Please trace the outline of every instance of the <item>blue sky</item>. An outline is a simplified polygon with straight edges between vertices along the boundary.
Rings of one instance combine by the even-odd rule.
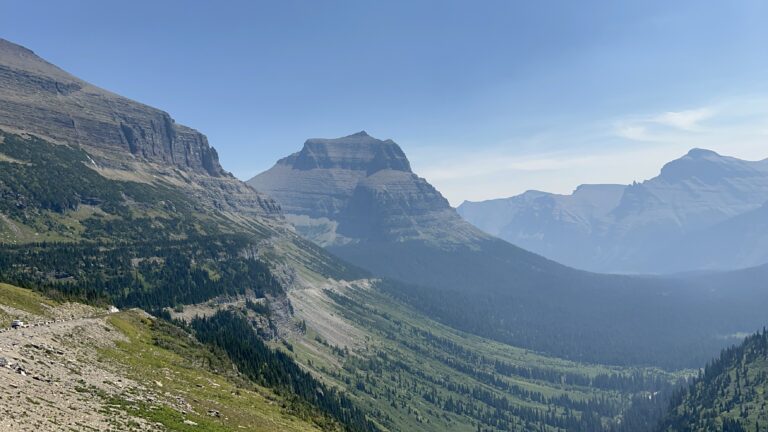
[[[243,180],[271,166],[276,159],[298,150],[307,137],[337,137],[364,129],[373,136],[393,139],[404,148],[417,172],[435,184],[453,203],[510,195],[532,188],[566,193],[582,182],[628,182],[655,176],[662,163],[685,153],[691,147],[707,147],[726,154],[753,159],[768,158],[768,2],[760,1],[405,1],[134,1],[129,2],[0,0],[0,36],[25,46],[72,73],[99,86],[168,111],[178,121],[207,133],[225,167]]]

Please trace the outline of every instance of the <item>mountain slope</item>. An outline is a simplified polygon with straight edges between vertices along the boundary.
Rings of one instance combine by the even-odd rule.
[[[106,91],[74,77],[42,59],[27,49],[0,38],[0,128],[13,133],[29,133],[51,142],[78,146],[86,151],[92,162],[91,167],[104,176],[115,179],[153,183],[161,180],[172,184],[209,208],[265,216],[275,215],[278,209],[271,200],[246,187],[224,170],[219,164],[216,150],[210,147],[205,136],[190,128],[176,124],[167,113]]]
[[[515,197],[478,203],[465,202],[457,209],[465,218],[477,226],[502,238],[565,264],[594,271],[641,273],[658,273],[713,269],[725,270],[753,266],[767,262],[759,242],[743,245],[739,254],[733,256],[738,240],[727,240],[732,236],[743,239],[760,230],[759,219],[739,216],[755,211],[768,201],[768,160],[753,162],[719,155],[707,150],[693,149],[686,155],[665,165],[658,177],[628,186],[584,185],[568,196],[531,192]],[[703,254],[701,250],[703,245],[709,246]]]
[[[407,431],[480,430],[607,431],[620,420],[635,399],[652,393],[669,391],[675,382],[686,374],[669,374],[653,368],[624,368],[574,362],[546,356],[465,333],[435,322],[413,308],[395,301],[377,286],[385,282],[360,281],[346,283],[330,282],[318,287],[299,287],[288,292],[298,317],[305,322],[309,330],[292,335],[289,340],[298,360],[310,369],[349,389],[353,398],[370,411],[379,413],[376,418],[389,430]]]
[[[61,303],[21,288],[0,283],[0,338],[3,342],[0,357],[4,362],[0,369],[0,426],[4,430],[31,430],[60,431],[83,430],[124,431],[158,431],[175,430],[218,431],[257,430],[306,431],[341,430],[338,424],[323,429],[323,417],[310,411],[301,412],[302,406],[266,387],[254,385],[234,370],[229,359],[211,351],[186,332],[136,309],[108,315],[105,310],[75,303]],[[10,330],[5,316],[20,318],[35,325],[27,329]],[[290,406],[291,410],[284,410],[281,406]]]
[[[33,55],[17,47],[2,52],[0,62],[14,77],[2,91],[32,113],[41,108],[46,114],[40,118],[6,115],[0,133],[0,280],[32,289],[50,303],[84,302],[102,310],[109,304],[144,308],[159,319],[137,310],[80,322],[46,333],[59,339],[73,337],[73,348],[92,349],[92,341],[116,341],[93,356],[73,357],[76,366],[122,368],[113,383],[141,382],[133,388],[142,401],[116,429],[151,428],[178,430],[379,430],[507,430],[511,427],[553,432],[566,426],[593,431],[599,423],[615,423],[634,398],[668,386],[677,376],[653,369],[595,366],[539,355],[446,328],[389,294],[398,284],[378,280],[302,238],[286,225],[275,202],[224,173],[218,174],[154,151],[132,153],[130,144],[102,143],[95,132],[76,142],[50,120],[71,101],[84,104],[76,122],[86,122],[90,109],[106,135],[121,127],[107,118],[128,113],[139,124],[159,111],[107,94],[26,91],[25,87],[39,81],[67,84],[71,78],[41,60],[23,69],[11,55]],[[382,238],[426,238],[448,249],[466,238],[488,238],[453,214],[435,190],[416,178],[392,152],[371,158],[385,165],[361,184],[362,197],[413,197],[375,226]],[[97,429],[108,412],[118,422],[127,403],[102,392],[117,386],[97,379],[84,388],[70,369],[61,371],[78,395],[65,400],[62,416],[78,416],[78,399],[92,400]],[[439,229],[422,230],[423,220],[448,220],[466,233],[441,240]],[[30,379],[18,384],[3,388],[1,404],[22,387],[24,396],[38,391],[38,380]],[[18,416],[12,427],[42,429],[35,419]],[[0,314],[0,324],[21,316],[16,305]],[[384,179],[396,179],[402,187],[391,189]],[[152,403],[160,392],[170,405]],[[23,403],[11,405],[11,410],[28,409]],[[99,104],[111,100],[106,115]],[[77,339],[77,335],[94,335],[93,339]],[[48,404],[31,396],[32,403]],[[372,159],[364,153],[356,159]]]
[[[738,297],[742,287],[719,286],[704,292],[694,282],[637,277],[605,276],[574,270],[482,233],[461,220],[440,194],[401,163],[402,152],[386,152],[394,143],[359,134],[332,140],[309,140],[300,152],[278,162],[276,166],[250,180],[251,185],[273,195],[286,211],[286,217],[312,238],[323,240],[330,251],[379,275],[406,281],[413,285],[392,284],[390,292],[455,327],[502,341],[574,359],[624,364],[628,363],[661,364],[669,366],[694,365],[707,359],[724,345],[721,335],[735,333],[737,328],[756,329],[765,322],[761,310],[768,302],[768,294],[755,292],[748,298]],[[297,161],[322,153],[322,163],[301,164]],[[346,161],[364,152],[368,163],[350,165]],[[318,212],[313,203],[334,201],[333,207]],[[384,163],[370,155],[396,155],[396,161]],[[717,310],[728,319],[714,320],[709,318]],[[331,237],[324,231],[320,234],[319,226],[335,230]],[[594,206],[610,207],[596,198]],[[343,178],[345,187],[338,187],[338,180]],[[398,169],[381,168],[397,164]]]
[[[722,431],[726,432],[763,431],[768,424],[768,395],[768,332],[764,331],[750,336],[741,344],[723,351],[719,358],[709,364],[691,386],[674,397],[670,411],[664,422],[661,430],[670,431]]]
[[[722,271],[768,263],[768,202],[761,207],[738,215],[706,228],[689,233],[673,244],[669,245],[650,258],[642,261],[644,267],[661,272],[671,272],[683,269],[705,269]]]

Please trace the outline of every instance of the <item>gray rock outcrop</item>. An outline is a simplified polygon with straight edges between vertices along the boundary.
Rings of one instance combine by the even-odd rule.
[[[278,161],[275,166],[249,180],[248,184],[274,197],[288,218],[302,234],[325,246],[363,241],[396,241],[421,240],[441,244],[463,243],[487,236],[460,218],[442,195],[425,180],[412,172],[410,164],[401,148],[391,140],[379,140],[362,131],[345,137],[334,139],[308,139],[300,151]]]
[[[0,128],[13,133],[31,134],[56,143],[82,147],[93,159],[94,164],[103,175],[126,179],[149,181],[160,178],[177,185],[191,194],[204,205],[224,211],[237,211],[259,216],[279,216],[279,206],[271,199],[252,190],[221,167],[216,150],[210,146],[206,137],[198,131],[176,123],[168,113],[101,89],[75,77],[42,59],[30,50],[0,38]]]

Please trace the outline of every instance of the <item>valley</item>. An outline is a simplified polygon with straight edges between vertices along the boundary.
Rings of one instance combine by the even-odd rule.
[[[766,266],[728,272],[681,274],[668,277],[600,274],[569,267],[495,237],[466,222],[436,187],[414,172],[404,150],[391,139],[381,140],[362,132],[338,138],[315,138],[246,183],[224,170],[204,134],[175,122],[168,113],[101,89],[66,72],[23,47],[0,39],[0,328],[0,428],[12,430],[212,431],[481,432],[651,432],[741,427],[756,431],[764,420],[764,333],[749,337],[742,348],[729,348],[765,325],[768,295],[764,285]],[[681,177],[688,187],[690,170],[702,158],[721,167],[752,165],[697,151],[665,169],[664,178],[628,188],[641,198],[647,189],[668,191]],[[644,208],[622,188],[581,188],[591,198],[576,208],[608,214],[618,201]],[[712,224],[728,224],[732,216],[760,222],[762,183],[734,191],[741,204]],[[6,330],[14,319],[34,325]],[[698,371],[723,349],[722,359]],[[538,193],[525,204],[548,197]]]

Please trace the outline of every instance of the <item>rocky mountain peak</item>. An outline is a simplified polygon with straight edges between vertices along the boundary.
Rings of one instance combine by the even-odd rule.
[[[720,155],[714,151],[697,148],[693,148],[685,156],[667,163],[662,169],[659,179],[672,183],[684,181],[695,181],[707,184],[719,183],[728,179],[761,176],[766,176],[765,164]]]
[[[334,139],[313,138],[306,141],[301,151],[285,158],[277,162],[299,170],[326,169],[341,169],[359,171],[363,171],[370,175],[382,170],[388,169],[398,171],[411,172],[410,164],[401,148],[391,140],[380,140],[372,137],[364,131],[362,131],[351,135]]]
[[[0,38],[0,53],[3,53],[5,55],[10,55],[10,54],[22,56],[35,56],[35,53],[31,50],[2,38]]]
[[[463,221],[440,193],[422,178],[413,173],[405,153],[393,140],[378,140],[362,131],[348,136],[332,139],[309,138],[300,151],[278,161],[275,166],[248,181],[251,186],[274,197],[297,228],[306,236],[324,245],[348,241],[401,241],[411,239],[429,239],[473,238],[482,234]],[[442,230],[439,235],[434,233],[435,228]]]
[[[687,153],[685,157],[697,159],[710,159],[723,157],[714,151],[706,149],[698,148],[693,148]]]

